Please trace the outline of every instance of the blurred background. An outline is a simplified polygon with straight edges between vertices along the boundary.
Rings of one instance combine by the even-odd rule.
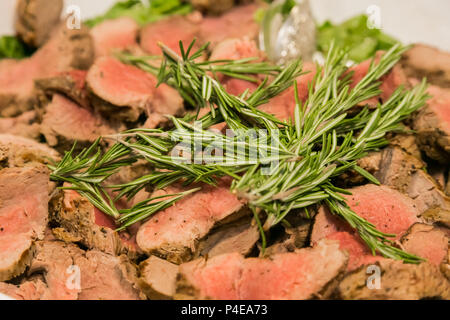
[[[450,21],[449,17],[450,9],[450,0],[377,0],[310,0],[313,12],[319,23],[327,19],[336,22],[340,22],[358,13],[365,13],[368,8],[373,5],[377,5],[381,10],[381,21],[382,27],[385,31],[394,36],[404,43],[408,43],[421,42],[440,47],[442,49],[450,51]],[[73,4],[78,5],[81,9],[81,13],[83,19],[92,17],[102,13],[113,4],[118,1],[114,0],[66,0],[66,6]],[[9,34],[13,33],[13,16],[15,0],[0,0],[0,7],[1,16],[0,23],[0,34]]]

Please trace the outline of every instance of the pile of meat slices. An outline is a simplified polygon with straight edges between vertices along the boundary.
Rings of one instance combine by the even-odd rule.
[[[138,126],[156,127],[164,124],[164,114],[183,115],[186,111],[181,98],[175,90],[164,85],[157,88],[154,77],[136,68],[122,63],[113,56],[114,50],[128,50],[136,54],[160,54],[158,40],[177,51],[179,39],[187,45],[196,36],[199,45],[211,41],[211,56],[215,59],[257,57],[264,58],[255,43],[258,27],[253,18],[258,6],[253,4],[236,7],[219,16],[203,16],[197,12],[187,16],[174,16],[140,28],[132,19],[124,18],[106,21],[92,28],[68,29],[64,21],[58,21],[59,12],[38,9],[45,1],[21,1],[17,30],[24,40],[40,47],[32,57],[24,60],[0,60],[0,292],[16,299],[307,299],[315,298],[388,299],[450,298],[450,272],[448,243],[450,234],[450,183],[448,176],[450,157],[450,54],[422,45],[415,45],[383,80],[379,97],[365,103],[370,105],[387,99],[399,85],[409,87],[426,75],[431,84],[429,104],[406,123],[416,133],[392,135],[390,147],[361,159],[359,164],[380,180],[383,186],[370,185],[351,171],[338,181],[353,192],[347,199],[350,207],[382,231],[395,234],[398,247],[428,260],[420,265],[407,264],[373,255],[353,230],[322,207],[315,209],[313,219],[307,219],[302,212],[289,217],[290,227],[278,226],[269,233],[269,246],[262,256],[259,249],[259,232],[245,204],[229,191],[230,181],[224,178],[216,188],[206,186],[144,222],[117,234],[113,221],[74,191],[60,191],[49,179],[48,160],[57,160],[77,140],[80,147],[88,145],[99,136]],[[260,108],[282,119],[292,117],[294,109],[294,89],[289,89]],[[148,170],[145,163],[138,163],[111,178],[115,184],[138,177]],[[230,92],[236,94],[255,89],[255,84],[222,76],[220,80]],[[315,71],[313,64],[305,63],[305,70],[311,71],[298,79],[300,98],[305,100]],[[374,265],[381,269],[381,288],[372,291],[367,285],[368,267]],[[369,61],[353,67],[353,79],[356,84],[368,70]],[[173,186],[167,189],[155,191],[159,195],[180,191],[183,187]],[[148,198],[151,194],[143,189],[135,198],[135,202]],[[22,19],[46,15],[20,26]],[[52,28],[37,21],[54,21]],[[58,7],[61,1],[48,1]],[[124,201],[123,207],[133,205]]]

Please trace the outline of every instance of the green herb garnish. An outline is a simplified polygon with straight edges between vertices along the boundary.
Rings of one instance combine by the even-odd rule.
[[[372,224],[360,217],[348,207],[342,194],[348,194],[347,190],[340,189],[333,184],[333,179],[349,169],[354,169],[372,182],[379,183],[374,177],[357,166],[356,161],[387,144],[385,137],[388,132],[401,130],[403,120],[426,103],[425,82],[408,91],[398,88],[390,99],[372,111],[366,108],[356,113],[352,111],[360,102],[379,95],[379,80],[398,62],[406,48],[395,45],[376,62],[372,63],[367,74],[354,88],[350,88],[350,79],[346,65],[348,56],[344,50],[331,45],[324,66],[317,66],[317,72],[310,86],[308,99],[303,103],[298,99],[296,84],[295,116],[292,122],[283,122],[256,108],[293,85],[297,77],[302,74],[301,63],[297,61],[282,69],[262,69],[268,76],[255,92],[236,97],[228,93],[209,70],[226,67],[234,75],[257,72],[249,63],[236,66],[233,62],[200,62],[196,60],[207,47],[191,53],[193,42],[186,51],[180,42],[180,56],[162,44],[164,60],[157,74],[159,83],[167,83],[186,95],[199,107],[210,107],[211,112],[193,124],[191,119],[170,118],[175,129],[136,129],[108,137],[117,143],[102,156],[99,150],[91,160],[94,148],[74,158],[67,154],[59,165],[51,167],[53,180],[71,182],[75,190],[88,191],[93,199],[104,199],[105,188],[114,188],[119,197],[126,196],[130,199],[144,187],[164,188],[175,183],[191,184],[201,182],[214,185],[219,177],[228,176],[233,179],[231,191],[246,201],[255,216],[262,232],[283,221],[287,215],[314,205],[326,204],[332,213],[340,217],[356,230],[372,251],[387,257],[411,263],[419,263],[422,259],[396,248],[390,238],[394,236],[380,232]],[[128,210],[119,210],[118,221],[129,225],[152,215],[193,191],[172,195],[171,201],[156,198],[145,201]],[[100,182],[121,166],[128,165],[136,159],[146,159],[155,170],[151,174],[119,186],[105,186]],[[206,147],[217,142],[223,149],[223,154],[212,162],[207,158],[200,162],[186,161],[197,153],[197,149],[189,149],[188,154],[169,154],[180,141],[192,141],[202,136],[200,147]],[[219,132],[207,131],[211,126],[223,122],[236,134],[231,138]],[[246,139],[245,131],[262,128],[268,132],[266,136]],[[268,147],[258,150],[264,156],[255,158],[249,156],[259,142]],[[128,57],[128,61],[148,71],[144,62]],[[117,218],[116,209],[106,208],[105,212]],[[97,201],[93,205],[105,208],[105,204]],[[80,181],[93,187],[78,186]],[[114,201],[109,199],[107,205],[114,206]],[[278,142],[274,145],[267,143],[274,139]]]
[[[170,15],[181,14],[186,14],[192,12],[192,7],[180,0],[152,0],[146,5],[140,0],[128,0],[126,1],[118,2],[104,14],[95,18],[84,21],[87,26],[92,27],[106,20],[119,18],[120,17],[129,17],[135,20],[140,26],[157,21]]]
[[[328,52],[333,41],[338,47],[345,48],[350,51],[349,52],[348,58],[356,62],[361,62],[370,58],[374,55],[377,50],[388,50],[394,45],[398,43],[397,40],[387,35],[380,30],[375,28],[371,29],[368,26],[368,17],[363,14],[352,18],[338,25],[335,25],[329,21],[327,21],[318,27],[318,49],[323,52]]]
[[[0,39],[0,59],[6,58],[17,59],[21,59],[32,55],[32,51],[28,48],[15,36],[2,36]]]

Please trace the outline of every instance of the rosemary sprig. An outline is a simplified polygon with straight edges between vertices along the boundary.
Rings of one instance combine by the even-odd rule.
[[[356,165],[356,161],[366,155],[367,151],[381,147],[387,142],[383,139],[387,132],[400,129],[400,121],[423,105],[425,101],[424,84],[409,93],[399,89],[388,102],[373,112],[365,110],[352,119],[346,112],[360,103],[379,94],[379,79],[397,63],[405,49],[395,45],[391,50],[384,54],[377,63],[372,62],[367,74],[354,88],[350,90],[350,76],[345,65],[346,55],[343,51],[331,49],[323,68],[319,67],[310,90],[308,99],[304,105],[297,100],[294,128],[286,127],[284,134],[289,150],[298,156],[299,161],[282,160],[269,176],[261,174],[261,164],[256,164],[242,176],[234,180],[232,190],[248,201],[251,207],[263,209],[269,216],[266,222],[266,229],[280,222],[294,209],[303,208],[326,200],[329,205],[337,201],[341,205],[346,204],[339,192],[345,192],[331,185],[330,179],[350,168],[354,168],[372,181],[377,182],[375,178]],[[177,57],[163,47],[173,72],[166,77],[178,78],[179,83],[189,84],[192,90],[200,95],[200,88],[198,78],[203,77],[202,96],[197,99],[200,103],[213,102],[218,105],[221,117],[235,131],[244,128],[249,129],[253,125],[244,122],[235,114],[246,115],[245,106],[255,106],[268,91],[262,85],[249,100],[239,101],[216,86],[208,86],[208,82],[215,84],[211,79],[204,80],[204,75],[200,73],[196,74],[185,65],[190,63],[186,56]],[[356,225],[352,215],[347,214],[351,209],[333,211],[359,230],[358,231],[374,253],[377,249],[382,255],[410,261],[421,261],[417,257],[403,253],[393,247],[386,237],[392,236],[377,231],[366,221]],[[280,131],[275,120],[266,118],[260,124],[271,131]],[[357,122],[362,130],[357,139],[349,124]],[[321,144],[321,151],[314,150]],[[215,116],[212,109],[211,117]]]
[[[104,154],[99,146],[101,139],[99,137],[89,148],[83,149],[75,158],[73,155],[76,143],[70,151],[66,152],[63,158],[58,164],[48,165],[52,172],[50,176],[50,180],[68,183],[68,185],[60,189],[68,189],[78,191],[81,195],[86,197],[93,205],[103,212],[115,218],[119,218],[120,214],[113,201],[101,186],[105,180],[117,172],[120,168],[133,164],[136,160],[129,149],[119,144],[114,145],[109,149]]]
[[[256,62],[257,58],[249,58],[237,60],[209,60],[200,62],[196,61],[207,50],[209,43],[204,45],[191,55],[191,52],[196,40],[194,40],[186,50],[180,40],[181,57],[162,43],[159,45],[163,48],[164,56],[135,56],[129,53],[121,52],[116,54],[117,58],[124,63],[131,64],[158,77],[160,82],[164,82],[173,87],[177,88],[181,96],[191,105],[198,108],[206,106],[201,98],[200,100],[195,90],[191,91],[191,85],[195,83],[196,88],[201,85],[203,90],[206,90],[205,94],[212,89],[212,86],[221,86],[211,77],[205,75],[209,73],[215,75],[219,73],[227,76],[252,82],[260,82],[257,76],[268,75],[276,76],[282,71],[281,67],[265,62]],[[181,73],[189,76],[200,72],[204,77],[201,83],[196,80],[196,75],[189,84],[183,83],[186,79],[182,79]],[[173,62],[180,62],[184,68],[176,70],[171,70],[167,66],[167,60],[162,59],[169,59]],[[169,74],[174,71],[176,76],[174,78]],[[164,61],[158,67],[158,60]]]
[[[323,67],[317,66],[317,72],[310,86],[307,102],[300,103],[297,91],[295,115],[292,123],[283,122],[256,108],[290,87],[301,73],[301,62],[296,62],[281,70],[243,61],[197,62],[206,46],[191,54],[193,42],[186,51],[180,43],[181,57],[161,43],[164,57],[157,73],[159,82],[171,85],[198,108],[209,107],[211,112],[202,118],[198,127],[185,119],[170,118],[175,128],[169,131],[136,129],[111,137],[116,140],[117,150],[126,150],[125,159],[145,158],[155,169],[151,174],[118,186],[111,186],[119,195],[131,198],[140,190],[149,185],[161,188],[183,181],[186,185],[198,182],[214,184],[221,175],[233,177],[232,191],[246,200],[262,231],[259,214],[263,212],[267,214],[265,230],[282,221],[287,215],[297,209],[305,209],[314,204],[326,204],[332,212],[345,220],[355,229],[374,253],[378,252],[387,257],[417,263],[422,259],[397,249],[388,238],[392,236],[379,231],[371,224],[354,213],[346,204],[343,195],[349,192],[333,185],[333,178],[350,169],[354,169],[372,182],[379,183],[375,178],[356,165],[356,161],[366,155],[368,151],[385,146],[385,133],[402,129],[401,122],[426,102],[425,82],[408,92],[400,88],[382,105],[373,110],[365,108],[355,115],[349,111],[362,102],[379,94],[379,79],[395,65],[405,49],[396,45],[381,57],[377,63],[372,63],[367,74],[354,88],[350,88],[350,73],[345,65],[346,55],[343,51],[332,48]],[[68,181],[72,179],[94,184],[98,187],[109,169],[117,169],[118,163],[127,165],[124,159],[104,161],[97,174],[97,164],[100,154],[92,162],[87,153],[83,152],[78,158],[63,159],[61,166],[55,166],[52,177],[56,180]],[[120,211],[118,221],[122,222],[124,227],[141,220],[174,203],[183,196],[196,191],[190,190],[185,193],[171,195],[170,200],[155,198],[143,202],[130,209]],[[260,73],[273,77],[270,82],[268,76],[252,95],[247,92],[239,97],[229,94],[213,75],[217,72],[243,78]],[[243,131],[263,128],[269,133],[261,140],[268,145],[269,137],[276,140],[277,146],[261,150],[265,157],[250,158],[257,141],[241,141]],[[223,158],[213,157],[220,162],[208,163],[208,158],[200,157],[201,162],[188,161],[205,147],[224,148]],[[234,131],[234,138],[208,130],[211,126],[223,121]],[[174,155],[175,145],[182,141],[197,143],[201,136],[199,146]],[[144,60],[128,57],[127,61],[147,71],[157,74]],[[271,168],[271,176],[263,172],[271,161],[272,150],[278,157]],[[95,195],[94,202],[102,197],[102,190],[85,188]],[[229,154],[224,146],[232,148],[233,153]],[[226,165],[225,159],[231,160],[231,165]],[[73,184],[82,191],[82,186]],[[96,205],[104,206],[101,201]]]
[[[72,157],[76,146],[76,142],[70,151],[66,152],[62,160],[57,164],[48,165],[52,172],[50,177],[52,180],[70,182],[69,179],[74,179],[88,183],[92,183],[99,184],[118,171],[121,167],[128,166],[137,161],[131,154],[130,150],[122,145],[118,144],[112,146],[108,151],[103,154],[100,147],[100,143],[101,139],[99,138],[88,148],[83,149],[76,157]]]

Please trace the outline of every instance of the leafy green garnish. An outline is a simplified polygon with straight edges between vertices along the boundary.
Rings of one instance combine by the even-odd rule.
[[[30,50],[15,36],[2,36],[0,39],[0,59],[6,58],[21,59],[26,57],[31,54]]]
[[[284,16],[289,15],[289,14],[293,8],[297,4],[295,0],[285,0],[285,1],[282,6],[281,11]]]
[[[129,17],[135,20],[138,24],[143,25],[159,20],[170,15],[179,14],[186,14],[192,11],[191,5],[183,3],[181,0],[150,0],[148,5],[144,4],[143,1],[137,0],[128,0],[126,1],[118,2],[104,14],[95,18],[85,21],[86,26],[92,27],[106,20],[119,18],[120,17]]]
[[[388,50],[394,45],[398,43],[398,41],[382,32],[380,29],[374,28],[372,29],[368,27],[368,17],[364,14],[353,17],[339,25],[335,25],[328,21],[327,21],[318,27],[318,49],[323,52],[328,52],[333,41],[339,47],[349,49],[349,58],[356,62],[361,62],[370,58],[379,50]]]

